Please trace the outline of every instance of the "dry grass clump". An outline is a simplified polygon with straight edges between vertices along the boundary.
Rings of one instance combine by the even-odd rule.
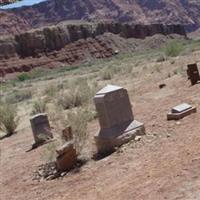
[[[10,136],[16,132],[16,129],[18,125],[19,119],[17,116],[17,110],[15,106],[5,103],[1,103],[0,108],[0,130],[6,133],[8,137],[9,136]]]
[[[165,51],[165,55],[170,57],[174,57],[178,56],[183,52],[184,48],[183,44],[179,41],[172,41],[166,45]]]
[[[57,89],[56,85],[51,84],[49,85],[45,88],[43,92],[44,94],[45,95],[51,97],[55,97],[57,90]]]
[[[87,124],[89,119],[87,118],[89,117],[87,112],[84,111],[86,110],[80,109],[76,109],[78,110],[74,110],[68,113],[67,120],[68,125],[71,126],[74,138],[74,143],[77,153],[78,154],[80,155],[83,148],[86,143],[87,139],[88,139]]]
[[[106,67],[108,68],[106,68],[102,71],[101,76],[102,80],[111,80],[113,78],[114,74],[114,73],[113,69]]]
[[[54,142],[50,143],[46,145],[45,146],[42,156],[42,157],[47,163],[55,161],[56,157],[56,150],[59,145],[60,144],[55,143],[57,142]]]
[[[64,89],[60,94],[57,100],[57,104],[66,110],[66,109],[70,109],[72,108],[86,105],[90,103],[96,90],[97,86],[98,85],[93,84],[89,84],[88,80],[80,79],[75,82],[73,82],[70,84],[68,84],[68,88],[65,92]]]
[[[35,115],[41,113],[45,113],[47,110],[47,103],[46,99],[40,99],[36,100],[33,104],[33,106],[32,110],[31,115]]]
[[[69,109],[75,107],[81,106],[83,102],[80,91],[76,89],[75,91],[71,90],[67,90],[69,91],[63,93],[59,95],[57,102],[59,106],[60,105],[64,110]]]
[[[11,103],[9,104],[13,104],[21,102],[32,98],[32,94],[31,90],[27,89],[23,90],[14,90],[10,95],[9,93],[7,97],[6,98],[6,102]]]

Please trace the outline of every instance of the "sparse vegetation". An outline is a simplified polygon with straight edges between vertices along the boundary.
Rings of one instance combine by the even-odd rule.
[[[80,91],[77,89],[75,89],[75,91],[70,90],[64,93],[60,94],[59,98],[58,96],[58,102],[57,100],[58,105],[62,106],[63,109],[69,109],[75,107],[81,106],[83,103],[83,102]]]
[[[33,79],[39,78],[43,76],[46,76],[47,73],[46,72],[47,70],[39,68],[35,69],[33,69],[33,70],[29,72],[25,72],[18,75],[17,78],[18,81],[22,82]]]
[[[107,68],[103,70],[101,76],[103,80],[111,80],[113,78],[114,74],[113,70],[109,68]]]
[[[45,89],[43,93],[45,94],[43,95],[46,95],[50,97],[54,97],[55,96],[57,91],[57,87],[55,85],[51,84],[52,85],[48,85]]]
[[[155,65],[155,68],[156,72],[161,73],[161,66],[159,65]]]
[[[29,80],[31,78],[29,74],[27,73],[23,73],[19,75],[17,76],[19,77],[17,77],[19,81],[23,82],[24,81]]]
[[[74,141],[75,147],[77,151],[78,154],[81,154],[82,148],[83,150],[85,143],[86,145],[86,140],[88,139],[87,124],[88,120],[90,119],[88,113],[83,109],[78,109],[74,111],[72,111],[68,113],[67,122],[72,128],[73,133],[74,137]]]
[[[97,86],[93,84],[92,86],[90,85],[89,84],[87,80],[81,79],[79,79],[74,82],[70,83],[68,83],[68,88],[66,91],[62,91],[59,96],[57,102],[63,109],[68,109],[72,108],[77,107],[88,104],[95,92],[95,87],[97,87]]]
[[[32,98],[32,94],[31,90],[27,89],[23,89],[25,90],[15,90],[11,93],[7,95],[6,99],[6,103],[7,102],[11,104],[19,103],[19,102],[30,99]]]
[[[164,55],[162,54],[160,55],[159,56],[156,61],[157,62],[164,62],[166,59]]]
[[[17,110],[15,106],[5,103],[1,103],[0,108],[0,130],[6,133],[8,137],[9,136],[10,136],[16,132],[16,129],[18,125],[19,119],[17,116]]]
[[[175,57],[181,54],[181,53],[184,49],[183,43],[180,41],[172,40],[174,41],[169,42],[166,46],[165,51],[165,55],[171,57]]]
[[[39,113],[45,113],[47,110],[47,103],[46,99],[39,99],[33,103],[33,108],[31,114],[31,115],[35,115]]]
[[[47,163],[55,161],[56,155],[56,149],[58,146],[59,145],[55,142],[50,142],[52,143],[47,144],[44,149],[42,156],[43,158]]]

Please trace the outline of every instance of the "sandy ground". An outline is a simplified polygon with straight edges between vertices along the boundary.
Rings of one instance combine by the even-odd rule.
[[[96,199],[103,200],[167,200],[200,200],[200,150],[199,146],[200,142],[200,114],[199,110],[200,106],[200,84],[191,87],[183,69],[183,75],[179,74],[169,77],[166,75],[179,67],[185,67],[187,62],[199,60],[200,52],[196,52],[194,55],[176,58],[173,64],[168,61],[161,64],[161,71],[157,72],[150,72],[155,63],[147,63],[148,66],[146,70],[141,68],[138,72],[138,76],[132,80],[125,77],[118,79],[117,83],[128,88],[131,101],[133,105],[133,111],[136,119],[145,123],[146,131],[146,135],[138,142],[132,142],[125,145],[116,152],[110,156],[98,161],[91,160],[76,173],[70,173],[62,179],[38,182],[33,180],[33,171],[36,170],[38,165],[44,163],[42,156],[45,145],[33,151],[27,153],[33,140],[30,127],[19,131],[18,134],[0,141],[1,154],[0,167],[0,200],[52,200],[92,200]],[[171,107],[183,102],[187,102],[198,107],[198,112],[187,117],[179,121],[166,121],[166,115]],[[90,135],[92,136],[98,129],[98,121],[93,121],[89,126]],[[157,86],[161,83],[165,83],[166,87],[161,89]]]

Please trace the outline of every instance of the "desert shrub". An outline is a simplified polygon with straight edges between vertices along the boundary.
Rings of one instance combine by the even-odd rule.
[[[29,72],[25,72],[20,74],[17,76],[17,80],[22,82],[28,80],[39,78],[47,75],[47,70],[42,68],[36,68],[38,69],[34,69]],[[49,79],[50,81],[50,78]]]
[[[54,97],[55,96],[57,91],[57,87],[56,86],[51,84],[52,85],[49,85],[45,88],[44,93],[44,95],[46,95],[50,97]]]
[[[180,55],[180,54],[183,50],[184,49],[183,44],[179,41],[170,41],[172,42],[168,43],[165,49],[165,55],[171,57],[175,57],[179,55]]]
[[[78,107],[78,106],[82,105],[82,101],[80,92],[77,90],[74,91],[70,90],[64,93],[60,94],[60,96],[59,96],[57,101],[58,105],[62,106],[63,109],[69,109],[74,107]]]
[[[155,71],[159,73],[161,72],[161,66],[159,65],[155,65]]]
[[[90,84],[87,80],[83,79],[85,80],[80,81],[79,86],[77,88],[81,94],[81,98],[84,105],[85,104],[92,103],[93,97],[95,94],[98,88],[98,83],[96,82],[90,82]]]
[[[17,116],[17,110],[15,106],[6,103],[2,103],[0,106],[0,130],[6,133],[7,133],[8,136],[10,136],[15,133],[16,129],[18,125],[19,119]]]
[[[58,146],[58,144],[54,142],[50,143],[46,145],[45,146],[44,150],[42,154],[42,157],[47,163],[55,161],[56,155],[56,150]]]
[[[68,109],[81,106],[87,104],[91,101],[94,94],[97,86],[95,84],[89,85],[88,81],[86,80],[78,80],[80,81],[76,83],[72,83],[72,84],[68,86],[70,88],[66,91],[61,93],[58,98],[57,103],[65,109]]]
[[[133,65],[131,64],[126,64],[128,65],[124,65],[120,71],[122,74],[131,74],[133,69]]]
[[[173,70],[173,74],[176,75],[180,74],[185,75],[185,72],[183,68],[181,67],[178,68]]]
[[[46,99],[38,99],[40,100],[36,100],[33,104],[33,106],[32,110],[31,115],[35,115],[41,113],[45,113],[47,110],[47,103]]]
[[[80,154],[83,149],[84,145],[85,145],[88,138],[87,127],[87,123],[89,119],[88,117],[89,117],[88,113],[83,109],[77,109],[76,111],[72,111],[68,113],[67,120],[68,125],[70,125],[71,126],[74,137],[74,142],[77,153]]]
[[[109,68],[107,68],[103,70],[101,74],[102,79],[105,80],[111,80],[113,78],[114,74],[113,70]]]
[[[11,104],[18,103],[22,101],[27,100],[32,98],[32,94],[31,90],[25,89],[27,90],[16,90],[14,91],[6,97],[6,102],[10,103]]]
[[[161,54],[161,56],[160,54],[156,60],[156,62],[164,62],[166,60],[165,55]]]
[[[29,73],[21,73],[21,74],[17,76],[17,79],[22,82],[28,80],[32,78],[30,76]]]

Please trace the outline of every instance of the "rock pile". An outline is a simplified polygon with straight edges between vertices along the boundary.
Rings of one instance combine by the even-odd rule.
[[[69,170],[63,171],[59,171],[57,168],[57,166],[56,162],[51,162],[44,164],[41,165],[37,167],[37,169],[33,172],[33,176],[32,180],[41,182],[42,181],[48,181],[60,178],[62,178],[69,174],[73,173],[77,173],[80,169],[87,161],[85,160],[78,159],[76,163],[70,171]]]
[[[46,180],[46,181],[55,179],[60,177],[64,177],[67,173],[67,171],[65,172],[61,172],[57,171],[56,163],[54,162],[50,162],[52,163],[47,163],[39,166],[37,170],[35,170],[33,176],[33,180],[42,181]]]

